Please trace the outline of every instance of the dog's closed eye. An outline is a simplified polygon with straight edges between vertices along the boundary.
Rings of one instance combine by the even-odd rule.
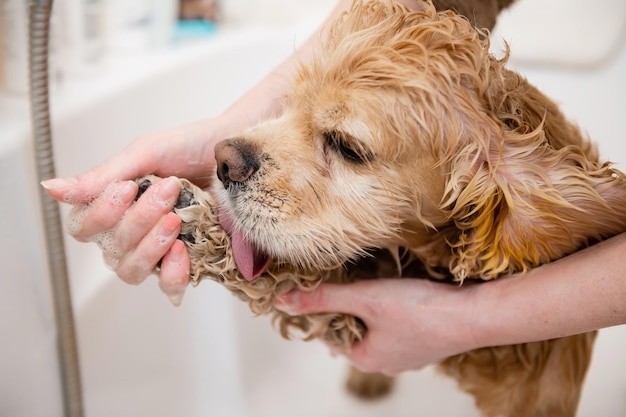
[[[366,149],[354,139],[342,132],[334,130],[323,133],[325,144],[327,146],[342,157],[344,159],[349,162],[357,164],[361,164],[372,161],[373,157],[372,153]]]

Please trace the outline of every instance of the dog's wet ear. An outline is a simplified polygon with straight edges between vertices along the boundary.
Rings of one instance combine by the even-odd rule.
[[[540,129],[546,144],[555,149],[573,145],[579,147],[589,160],[598,162],[599,158],[598,151],[592,142],[583,137],[577,126],[569,121],[563,114],[556,103],[542,93],[519,74],[504,67],[508,58],[508,52],[503,59],[499,60],[489,55],[487,64],[488,70],[481,77],[483,86],[478,99],[485,105],[485,113],[502,126],[502,130],[524,134]]]
[[[454,158],[450,159],[451,167],[442,208],[448,211],[450,221],[457,227],[457,236],[449,241],[452,251],[451,271],[459,281],[469,277],[491,279],[503,274],[524,270],[564,256],[581,247],[623,231],[626,220],[626,177],[608,164],[600,164],[594,147],[584,139],[578,129],[564,118],[557,106],[517,75],[504,70],[499,77],[500,90],[487,91],[485,118],[476,117],[463,131],[467,136],[460,140]]]

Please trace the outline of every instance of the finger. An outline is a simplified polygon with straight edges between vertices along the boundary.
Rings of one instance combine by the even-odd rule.
[[[79,205],[73,207],[66,221],[68,233],[80,241],[86,241],[98,234],[114,227],[120,220],[126,211],[132,204],[137,193],[137,185],[132,181],[125,181],[123,182],[115,182],[109,185],[100,197],[89,205]]]
[[[135,250],[126,253],[119,262],[115,270],[118,276],[125,282],[131,284],[138,284],[144,281],[154,270],[159,261],[165,256],[176,239],[180,231],[181,220],[175,213],[169,213],[164,216],[150,232],[140,241]]]
[[[189,283],[190,267],[190,261],[189,254],[184,243],[180,240],[176,240],[172,245],[170,249],[165,255],[162,260],[159,284],[160,288],[168,297],[174,306],[180,306],[186,288]]]
[[[366,333],[363,339],[352,344],[348,349],[323,340],[322,341],[328,348],[332,356],[343,356],[355,367],[363,372],[373,373],[374,372],[380,372],[392,376],[393,372],[389,372],[384,368],[382,364],[375,363],[369,351],[369,333]]]
[[[293,290],[280,297],[275,301],[274,307],[291,315],[333,312],[355,315],[366,321],[373,315],[370,311],[367,301],[368,297],[368,281],[360,281],[355,283],[345,284],[321,284],[314,292],[305,292],[297,290]]]
[[[362,340],[357,341],[347,349],[335,345],[326,341],[322,341],[329,349],[332,356],[342,356],[348,360],[352,365],[361,371],[367,373],[381,373],[390,376],[395,376],[405,370],[395,364],[395,357],[389,355],[389,351],[382,354],[377,349],[372,350],[371,332],[367,332]],[[388,346],[388,340],[385,340],[383,345]]]
[[[212,119],[207,119],[169,130],[145,135],[136,140],[125,149],[98,165],[75,178],[59,178],[42,181],[42,185],[50,196],[58,201],[73,204],[87,204],[96,199],[111,182],[118,180],[133,180],[148,174],[154,174],[164,177],[172,175],[194,179],[199,185],[208,186],[211,176],[206,174],[214,162],[213,151],[213,143],[210,133],[214,128]],[[224,137],[221,133],[218,137]]]
[[[151,172],[156,163],[150,146],[141,145],[147,140],[138,140],[123,151],[75,178],[56,178],[42,181],[42,185],[50,196],[58,201],[73,204],[89,204],[99,197],[110,183],[119,180],[132,180]]]
[[[123,218],[119,222],[119,224],[113,234],[114,239],[118,247],[121,252],[131,252],[139,243],[167,213],[171,212],[175,204],[180,191],[180,182],[175,176],[160,180],[150,187],[132,207],[128,210]]]

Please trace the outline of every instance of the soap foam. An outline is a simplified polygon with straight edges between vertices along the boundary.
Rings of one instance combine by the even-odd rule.
[[[120,196],[120,192],[122,191],[122,187],[127,186],[124,184],[120,184],[118,181],[111,183],[105,190],[103,194],[108,194],[110,199],[115,204],[120,206],[124,204]]]
[[[97,203],[103,196],[107,196],[113,203],[121,205],[125,204],[120,194],[123,193],[124,187],[132,186],[128,183],[114,182],[109,185],[101,195],[89,204],[75,205],[70,211],[66,219],[65,226],[67,233],[73,236],[78,236],[83,229],[83,225],[93,205]],[[103,253],[103,258],[107,267],[112,270],[115,270],[122,255],[122,250],[115,244],[114,235],[117,228],[117,224],[115,227],[96,234],[92,236],[86,237],[86,241],[96,243]]]
[[[65,225],[66,230],[69,235],[75,236],[79,234],[82,229],[84,221],[87,215],[87,211],[90,206],[83,205],[79,205],[73,207],[70,211],[66,220]]]
[[[161,180],[153,186],[152,197],[155,202],[163,207],[172,207],[175,203],[177,199],[177,196],[174,197],[164,198],[161,197],[161,188],[166,187],[171,188],[174,183],[178,183],[180,188],[180,180],[174,177],[170,177]]]
[[[110,270],[115,271],[119,263],[122,256],[122,250],[115,244],[114,235],[117,227],[113,228],[94,235],[87,239],[88,241],[96,243],[102,252],[104,261],[106,265]]]

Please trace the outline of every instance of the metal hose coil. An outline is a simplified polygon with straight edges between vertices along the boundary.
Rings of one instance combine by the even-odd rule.
[[[83,417],[83,408],[77,344],[63,237],[63,228],[58,203],[47,196],[42,187],[38,187],[40,191],[40,196],[47,251],[48,263],[57,333],[57,340],[63,397],[64,415],[70,417]],[[50,15],[52,6],[50,1],[31,1],[29,17],[29,56],[31,113],[34,142],[35,159],[39,181],[56,177],[54,162],[49,109],[48,80],[48,44]]]

